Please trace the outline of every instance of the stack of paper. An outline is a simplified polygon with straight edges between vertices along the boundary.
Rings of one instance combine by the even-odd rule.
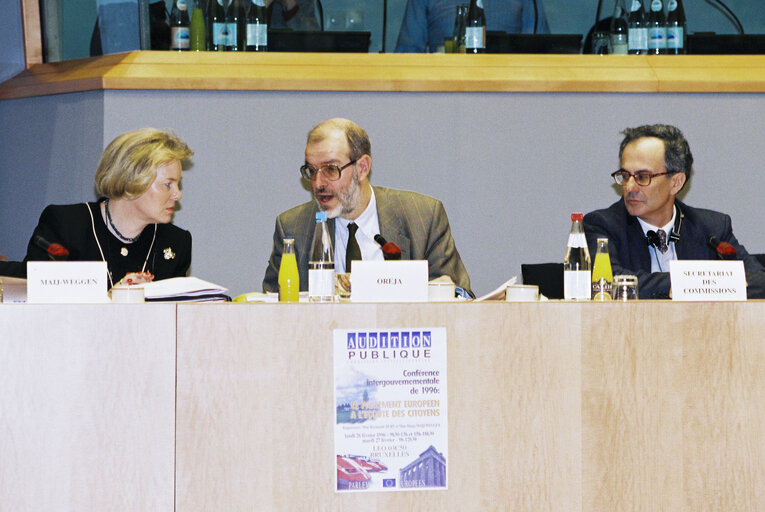
[[[494,290],[482,296],[475,299],[476,302],[480,301],[484,301],[505,300],[506,290],[508,286],[515,285],[517,282],[517,276],[513,276]]]
[[[148,302],[178,302],[185,301],[198,302],[221,301],[230,301],[229,290],[227,288],[193,277],[177,277],[136,285],[144,288],[145,300]]]

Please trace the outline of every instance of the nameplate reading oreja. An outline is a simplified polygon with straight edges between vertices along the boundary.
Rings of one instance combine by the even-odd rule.
[[[104,303],[109,302],[108,294],[107,269],[105,262],[64,262],[28,261],[27,266],[27,302],[32,303]]]
[[[351,302],[416,302],[428,300],[428,262],[424,260],[396,261],[361,261],[353,261],[353,270],[351,274]]]
[[[747,300],[746,289],[746,282],[743,261],[695,260],[672,260],[670,264],[670,275],[672,291],[672,299],[679,301],[743,301]]]

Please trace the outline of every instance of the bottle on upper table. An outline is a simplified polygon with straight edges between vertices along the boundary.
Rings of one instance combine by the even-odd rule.
[[[207,0],[207,4],[205,12],[206,32],[206,43],[208,51],[225,51],[228,32],[225,19],[225,10],[223,4],[223,0]]]
[[[169,19],[170,31],[170,49],[176,51],[185,51],[190,49],[190,24],[189,15],[187,7],[187,0],[174,0]]]
[[[610,54],[623,55],[628,55],[628,16],[627,11],[624,6],[624,0],[615,0],[615,3],[610,25]]]
[[[267,20],[267,12],[265,4],[265,0],[252,0],[247,11],[246,22],[246,51],[262,52],[267,51],[268,46],[267,39],[267,33],[268,29]]]
[[[647,21],[642,0],[631,0],[630,10],[628,16],[628,53],[636,55],[644,55],[648,53],[648,32]]]
[[[667,15],[667,36],[666,45],[668,54],[684,54],[687,52],[686,47],[686,19],[684,9],[682,4],[682,0],[668,0],[667,5],[668,12]]]
[[[482,0],[471,0],[467,11],[465,25],[465,52],[469,54],[472,53],[485,53],[486,47],[486,20]]]
[[[192,51],[206,51],[206,29],[204,17],[204,12],[202,6],[203,0],[193,0],[192,5],[192,10],[190,26],[190,45],[189,49]]]
[[[664,11],[664,4],[662,0],[650,0],[650,6],[647,23],[648,29],[648,55],[662,55],[667,53],[667,34],[666,17]]]
[[[230,0],[225,14],[226,30],[226,34],[225,51],[245,51],[246,15],[244,4],[244,0]]]

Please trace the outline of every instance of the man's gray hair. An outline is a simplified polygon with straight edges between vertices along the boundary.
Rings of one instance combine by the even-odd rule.
[[[628,128],[621,132],[625,136],[620,146],[619,154],[620,162],[624,150],[627,145],[637,139],[647,137],[652,137],[660,139],[664,142],[665,157],[664,155],[666,171],[672,173],[683,172],[689,178],[692,169],[693,157],[688,143],[681,131],[674,126],[662,124],[656,124],[652,125],[645,125],[634,128]]]

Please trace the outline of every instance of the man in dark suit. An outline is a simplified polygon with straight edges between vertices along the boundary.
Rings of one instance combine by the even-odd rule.
[[[455,245],[443,204],[436,199],[412,192],[371,186],[369,179],[372,163],[370,142],[366,132],[353,122],[346,119],[331,119],[318,125],[309,133],[305,153],[305,164],[301,168],[301,175],[311,184],[314,199],[280,214],[276,220],[273,249],[263,282],[263,291],[278,291],[278,271],[281,260],[284,238],[294,238],[301,290],[306,290],[308,283],[308,262],[317,211],[325,211],[329,219],[328,226],[335,248],[335,271],[345,272],[346,249],[349,239],[349,225],[354,224],[355,236],[363,260],[384,260],[381,248],[374,238],[378,234],[401,249],[401,259],[423,259],[428,261],[430,279],[448,275],[465,294],[472,296],[469,278]]]
[[[622,188],[623,197],[608,208],[588,213],[583,219],[590,252],[594,255],[598,237],[608,237],[611,263],[614,274],[632,274],[638,277],[639,297],[643,299],[665,299],[671,296],[669,269],[669,261],[679,259],[712,260],[721,257],[710,241],[711,237],[731,245],[736,254],[727,255],[744,261],[747,284],[747,297],[752,298],[765,298],[765,270],[759,263],[737,240],[733,233],[730,216],[722,213],[688,206],[675,198],[690,176],[693,159],[688,143],[679,129],[668,125],[648,125],[624,130],[624,138],[620,146],[620,169],[611,175]]]

